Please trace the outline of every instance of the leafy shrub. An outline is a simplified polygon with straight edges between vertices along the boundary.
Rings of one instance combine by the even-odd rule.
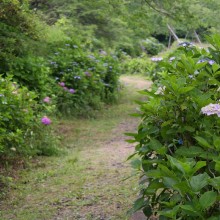
[[[33,92],[31,92],[25,87],[19,88],[17,84],[12,81],[11,77],[4,78],[0,77],[0,110],[1,108],[0,117],[0,159],[4,158],[4,161],[9,160],[17,156],[25,156],[37,154],[43,154],[50,149],[55,149],[55,140],[51,135],[51,129],[47,127],[40,122],[42,116],[40,111],[39,113],[40,108],[38,104],[35,100],[37,95]],[[42,149],[43,146],[46,149]]]
[[[54,94],[57,94],[57,103],[59,111],[67,114],[88,114],[93,109],[100,109],[103,103],[111,103],[117,101],[117,94],[119,70],[118,58],[107,54],[103,51],[95,54],[87,53],[80,45],[73,41],[70,41],[65,44],[65,47],[59,48],[55,51],[54,55],[50,57],[50,64],[53,76],[57,81],[57,85],[54,90]]]
[[[40,57],[35,57],[28,55],[30,56],[24,57],[19,58],[21,57],[14,58],[13,62],[10,66],[10,71],[14,76],[13,78],[21,85],[28,87],[29,90],[34,91],[39,95],[39,98],[43,98],[46,94],[50,93],[51,87],[55,82],[55,80],[52,80],[51,75],[50,77],[51,72],[49,67],[44,58]]]
[[[152,67],[154,66],[154,63],[151,62],[147,56],[144,56],[135,58],[126,57],[123,61],[122,69],[124,74],[137,74],[146,75],[150,75]]]
[[[152,37],[148,37],[150,38],[146,38],[145,40],[142,40],[141,44],[145,52],[147,52],[147,53],[152,55],[156,55],[164,49],[165,47],[164,45],[158,42],[158,40]]]
[[[220,53],[220,37],[215,36],[209,39],[214,47],[207,52],[205,49],[198,49],[188,44],[183,44],[178,51],[179,55],[174,60],[163,63],[164,69],[159,78],[159,83],[154,84],[151,91],[142,91],[141,93],[148,97],[148,100],[140,105],[142,121],[139,126],[137,134],[128,134],[135,138],[130,142],[138,142],[135,154],[138,154],[140,159],[136,159],[137,168],[143,173],[141,197],[134,203],[133,212],[141,208],[147,217],[153,216],[157,216],[161,219],[206,219],[215,220],[219,219],[220,207],[219,209],[220,163],[220,121],[219,88],[220,84],[219,79],[220,67],[219,63]]]

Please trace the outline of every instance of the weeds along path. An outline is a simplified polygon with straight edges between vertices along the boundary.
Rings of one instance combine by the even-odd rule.
[[[20,173],[20,177],[11,188],[11,192],[8,199],[4,202],[0,202],[0,219],[33,220],[49,219],[54,220],[121,220],[127,219],[126,212],[131,206],[137,194],[138,181],[137,177],[122,181],[125,178],[131,175],[132,170],[128,163],[124,163],[126,159],[134,150],[131,144],[126,143],[124,133],[134,131],[138,123],[137,119],[129,116],[129,113],[134,113],[136,106],[133,101],[140,98],[136,91],[142,89],[149,88],[150,82],[139,76],[122,76],[121,81],[125,88],[122,93],[122,98],[119,105],[108,108],[99,115],[97,119],[85,119],[60,122],[57,129],[63,134],[63,145],[68,147],[68,155],[63,155],[59,157],[47,158],[41,158],[28,168]]]

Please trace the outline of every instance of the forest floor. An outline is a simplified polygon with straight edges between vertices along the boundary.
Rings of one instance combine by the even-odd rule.
[[[137,105],[133,101],[142,98],[136,91],[149,88],[151,83],[141,76],[122,76],[121,81],[123,86],[122,95],[119,104],[107,108],[103,111],[94,119],[84,119],[62,120],[57,126],[57,130],[62,138],[63,145],[68,149],[67,153],[58,157],[40,158],[29,164],[27,168],[19,172],[18,177],[10,187],[10,192],[5,200],[0,201],[0,219],[33,220],[115,220],[122,220],[131,219],[126,214],[137,196],[138,190],[138,176],[123,180],[132,175],[132,169],[129,162],[125,162],[127,157],[134,152],[134,145],[128,144],[125,140],[129,138],[124,135],[125,132],[135,132],[140,119],[129,116],[129,114],[136,112]],[[141,217],[131,217],[136,220],[141,220]]]

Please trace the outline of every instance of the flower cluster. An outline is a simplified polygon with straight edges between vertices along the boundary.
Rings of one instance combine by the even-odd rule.
[[[220,117],[220,104],[211,104],[213,103],[210,104],[206,106],[201,109],[202,113],[208,115],[208,116],[211,115],[217,114],[218,117]]]
[[[72,94],[74,94],[76,91],[72,88],[69,89],[66,87],[64,82],[59,82],[58,84],[62,87],[64,87],[62,88],[66,91],[68,91]]]
[[[42,100],[46,103],[50,103],[50,97],[46,97]]]
[[[46,116],[44,116],[41,120],[42,124],[46,125],[50,125],[51,124],[51,120]]]
[[[162,61],[164,59],[161,57],[153,57],[152,56],[151,61],[155,62]]]
[[[211,65],[212,65],[216,62],[215,61],[210,59],[204,58],[206,59],[201,59],[196,63],[200,63],[207,62]]]

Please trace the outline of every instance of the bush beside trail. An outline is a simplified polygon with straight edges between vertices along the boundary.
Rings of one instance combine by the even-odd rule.
[[[219,61],[220,53],[220,46],[219,42],[220,36],[216,35],[208,38],[213,47],[208,49],[199,49],[191,44],[187,43],[181,44],[174,58],[165,60],[160,63],[162,69],[152,87],[151,92],[147,90],[140,92],[149,99],[140,105],[140,116],[142,119],[137,132],[129,135],[135,137],[130,142],[138,142],[135,154],[139,156],[135,160],[136,168],[142,173],[143,179],[141,186],[141,197],[134,203],[133,212],[141,208],[147,217],[157,216],[161,219],[207,219],[212,220],[219,219],[219,198],[220,172],[219,168],[220,160],[219,156],[220,150],[220,107],[219,100],[220,96],[219,91],[220,86],[219,77],[220,65]]]

